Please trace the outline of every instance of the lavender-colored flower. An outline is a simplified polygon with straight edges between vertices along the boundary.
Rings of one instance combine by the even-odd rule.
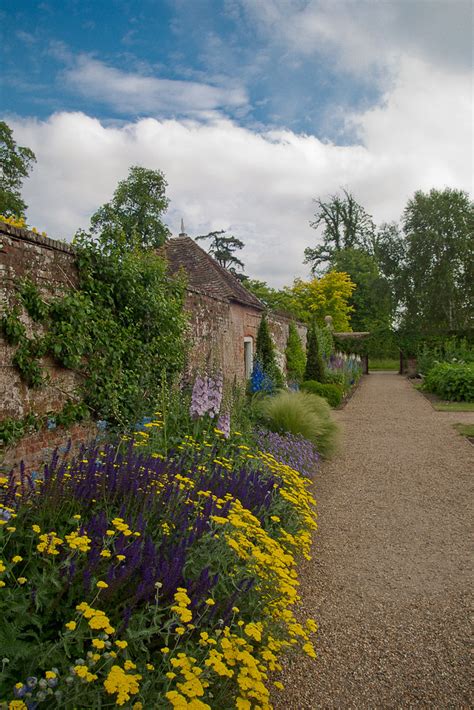
[[[211,418],[216,417],[219,413],[222,401],[223,389],[223,378],[221,373],[218,373],[215,377],[209,376],[207,378],[208,404],[207,412]]]
[[[197,419],[203,416],[207,413],[209,405],[208,390],[208,381],[207,377],[202,377],[198,375],[195,380],[193,387],[190,408],[190,415],[193,419]]]
[[[230,434],[230,412],[221,412],[221,413],[217,422],[217,427],[223,434],[225,438],[229,438]]]

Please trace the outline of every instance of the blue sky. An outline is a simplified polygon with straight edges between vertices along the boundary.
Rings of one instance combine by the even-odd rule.
[[[175,232],[182,216],[191,235],[225,228],[246,242],[242,256],[248,273],[278,286],[306,273],[302,250],[320,238],[308,225],[314,210],[313,198],[330,196],[345,186],[379,222],[397,219],[414,190],[448,186],[472,191],[472,3],[468,0],[174,0],[110,1],[70,0],[38,2],[15,0],[0,9],[0,118],[13,127],[15,140],[34,149],[38,162],[24,186],[29,222],[53,236],[70,239],[78,227],[86,227],[91,213],[107,200],[133,163],[165,171],[171,205],[165,220]]]
[[[258,129],[262,126],[285,127],[298,132],[314,133],[325,139],[352,140],[340,123],[332,119],[332,109],[342,110],[366,107],[374,103],[380,95],[380,89],[365,76],[356,76],[335,66],[333,58],[323,51],[316,51],[309,59],[269,38],[259,28],[254,16],[237,3],[218,0],[173,1],[161,0],[96,2],[68,0],[64,2],[15,2],[2,16],[3,40],[1,49],[3,66],[2,100],[5,111],[45,118],[56,110],[85,111],[103,120],[130,120],[150,114],[150,107],[112,104],[107,96],[80,93],[76,84],[70,82],[70,72],[86,57],[122,72],[160,79],[200,83],[225,91],[216,106],[241,124]],[[154,117],[180,116],[187,113],[172,105],[153,110]],[[226,95],[231,88],[238,95],[232,99]]]

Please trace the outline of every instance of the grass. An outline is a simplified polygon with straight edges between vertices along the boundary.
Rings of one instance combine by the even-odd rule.
[[[474,412],[474,402],[432,402],[434,409],[438,411],[449,412]]]
[[[454,425],[454,426],[459,433],[464,436],[469,437],[473,437],[474,439],[474,424],[465,424],[459,423]]]
[[[399,360],[390,358],[369,358],[369,370],[399,370]]]

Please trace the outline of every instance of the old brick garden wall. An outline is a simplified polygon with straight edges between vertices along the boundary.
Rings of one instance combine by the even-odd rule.
[[[6,306],[14,305],[16,287],[21,280],[27,278],[35,283],[46,300],[77,286],[78,277],[71,246],[23,229],[18,229],[0,221],[0,315]],[[7,418],[20,419],[32,412],[39,415],[59,411],[67,401],[74,398],[74,391],[78,384],[78,376],[71,371],[58,366],[49,358],[43,358],[42,365],[47,374],[47,383],[38,389],[30,389],[21,379],[19,372],[12,364],[15,347],[8,344],[0,334],[0,420]],[[31,469],[38,466],[49,457],[53,447],[65,445],[70,435],[77,443],[95,436],[96,428],[94,424],[74,425],[70,433],[59,427],[53,431],[47,429],[28,435],[16,446],[2,452],[0,463],[5,468],[16,467],[23,458]],[[32,336],[33,324],[27,315],[23,313],[21,318],[27,329],[28,336]],[[40,328],[36,323],[34,327],[37,333]]]
[[[209,295],[190,287],[187,292],[185,307],[189,314],[188,336],[190,340],[188,375],[197,369],[212,366],[221,367],[228,382],[245,383],[245,341],[251,341],[253,353],[262,311],[247,305]],[[73,249],[70,245],[0,222],[0,315],[5,307],[14,305],[18,285],[25,277],[34,282],[46,301],[76,287],[79,281]],[[57,365],[51,358],[44,358],[42,364],[47,376],[45,385],[32,390],[22,381],[19,372],[12,363],[15,347],[7,344],[0,333],[0,421],[9,418],[21,419],[31,413],[43,415],[60,411],[67,401],[78,399],[74,392],[79,384],[79,375]],[[45,429],[25,436],[18,444],[0,452],[0,466],[6,469],[17,466],[23,458],[31,469],[49,458],[53,447],[64,447],[70,436],[76,444],[93,438],[97,433],[95,424],[76,425],[68,431],[61,428]],[[283,371],[285,366],[285,352],[290,320],[284,316],[274,313],[269,316],[269,324],[276,347],[278,363]],[[24,312],[21,317],[29,337],[40,329]],[[306,342],[306,327],[298,324],[298,330],[304,346]]]

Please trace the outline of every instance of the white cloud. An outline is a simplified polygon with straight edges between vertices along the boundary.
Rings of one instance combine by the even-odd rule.
[[[92,212],[111,197],[118,180],[126,177],[130,164],[162,169],[168,180],[171,205],[167,221],[176,233],[182,216],[189,234],[194,235],[221,228],[229,229],[246,243],[243,259],[248,274],[277,286],[291,283],[295,276],[307,274],[302,262],[304,246],[315,243],[316,235],[308,223],[313,213],[312,197],[334,194],[341,185],[347,186],[378,222],[399,218],[407,200],[415,190],[449,186],[472,191],[472,128],[471,87],[468,75],[431,67],[421,60],[402,61],[397,82],[378,107],[348,118],[359,134],[359,145],[341,146],[322,142],[313,136],[286,131],[254,132],[216,115],[206,120],[160,120],[149,118],[118,126],[106,125],[82,113],[59,113],[44,121],[6,117],[19,144],[31,146],[39,161],[24,189],[30,223],[56,237],[70,238],[79,225],[85,227]]]
[[[89,99],[105,104],[124,114],[142,113],[161,115],[173,113],[190,115],[198,113],[245,106],[248,102],[245,90],[238,86],[225,87],[195,82],[164,79],[137,73],[121,71],[87,55],[80,55],[71,66],[62,73],[67,87]]]
[[[473,9],[472,0],[336,0],[239,0],[241,7],[270,44],[281,44],[290,52],[308,57],[314,55],[329,54],[338,66],[352,73],[364,74],[370,69],[394,68],[394,63],[402,56],[408,54],[433,64],[468,71],[472,68],[472,29]]]

